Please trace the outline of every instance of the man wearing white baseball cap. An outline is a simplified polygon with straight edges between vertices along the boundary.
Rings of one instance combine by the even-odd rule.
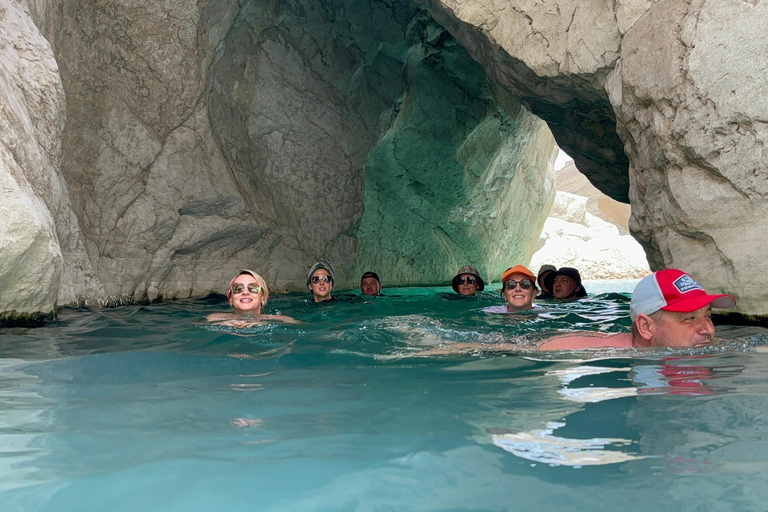
[[[630,303],[631,333],[608,335],[600,333],[580,333],[576,335],[564,335],[547,339],[538,349],[543,350],[574,350],[586,348],[615,347],[660,347],[687,348],[711,344],[714,339],[715,330],[711,318],[711,308],[733,308],[737,302],[730,294],[710,295],[691,276],[677,269],[668,269],[655,272],[641,280],[634,289]]]

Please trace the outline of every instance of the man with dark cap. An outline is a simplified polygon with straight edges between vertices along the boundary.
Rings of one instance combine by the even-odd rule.
[[[463,296],[473,296],[479,291],[483,291],[484,287],[484,280],[479,276],[479,272],[475,266],[467,265],[460,268],[456,275],[452,280],[452,287],[455,292]]]
[[[587,293],[583,286],[580,274],[577,269],[570,267],[562,267],[556,271],[550,274],[544,279],[546,285],[552,292],[555,299],[562,301],[570,301],[579,299],[587,296]]]
[[[330,301],[335,299],[331,295],[334,283],[334,272],[330,263],[323,259],[318,259],[309,269],[307,275],[307,286],[309,290],[313,295],[313,299],[315,303]]]
[[[377,296],[381,295],[381,289],[382,287],[381,282],[377,273],[370,271],[363,273],[361,279],[361,283],[360,288],[363,295],[373,295]]]

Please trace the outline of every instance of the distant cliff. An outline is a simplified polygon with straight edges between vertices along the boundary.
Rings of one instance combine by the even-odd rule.
[[[540,242],[541,247],[533,256],[530,268],[535,272],[544,264],[553,264],[558,267],[567,266],[578,268],[584,279],[631,279],[645,277],[650,271],[643,249],[629,233],[630,205],[618,202],[602,194],[579,172],[572,161],[556,172],[557,190],[555,201],[543,229]]]

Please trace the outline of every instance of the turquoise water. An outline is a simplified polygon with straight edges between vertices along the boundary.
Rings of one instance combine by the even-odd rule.
[[[628,327],[626,294],[606,294],[573,304],[549,306],[536,315],[489,315],[479,310],[501,302],[493,295],[481,300],[443,300],[439,294],[449,288],[387,289],[388,297],[349,300],[329,305],[310,305],[303,294],[274,297],[266,309],[308,321],[300,326],[268,325],[242,331],[200,325],[206,314],[227,310],[221,298],[96,310],[64,310],[56,321],[37,329],[5,329],[0,337],[0,511],[367,511],[390,510],[444,511],[765,510],[768,498],[765,476],[768,464],[768,356],[753,347],[768,343],[763,329],[720,326],[717,332],[727,338],[721,348],[689,352],[669,351],[571,354],[497,353],[492,346],[499,341],[536,339],[558,330],[575,327],[617,333]],[[422,351],[470,341],[482,348],[469,354],[423,357]],[[630,291],[631,283],[589,283],[589,292]]]

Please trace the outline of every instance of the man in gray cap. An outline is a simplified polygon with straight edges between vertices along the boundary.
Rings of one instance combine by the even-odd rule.
[[[452,287],[455,292],[463,296],[470,296],[474,295],[479,291],[483,291],[484,287],[484,283],[476,267],[469,265],[467,265],[460,268],[456,275],[452,280]]]
[[[554,265],[546,264],[541,266],[538,272],[537,278],[537,282],[542,292],[534,298],[539,299],[554,299],[555,297],[552,292],[551,288],[547,287],[545,280],[552,273],[557,271],[557,269]]]
[[[334,283],[334,272],[330,263],[323,259],[318,259],[309,269],[307,275],[307,286],[309,290],[313,295],[313,299],[315,303],[324,302],[334,300],[331,294]]]

